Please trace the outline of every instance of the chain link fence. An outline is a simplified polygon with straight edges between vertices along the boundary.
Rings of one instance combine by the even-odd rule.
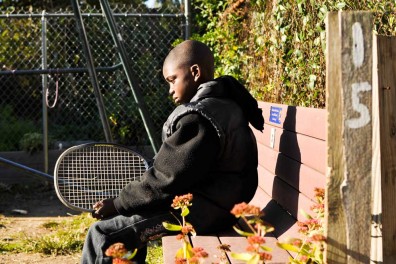
[[[54,13],[24,12],[0,15],[0,98],[0,151],[26,150],[31,151],[42,148],[43,129],[48,125],[48,142],[50,148],[68,147],[86,141],[104,141],[105,137],[98,111],[94,94],[73,12],[63,10]],[[162,78],[162,62],[175,41],[185,37],[185,16],[177,6],[167,10],[149,9],[137,11],[127,6],[114,6],[113,13],[119,30],[125,42],[127,52],[154,127],[155,136],[159,142],[163,122],[174,107],[168,95],[168,86]],[[147,148],[151,144],[135,102],[106,21],[99,8],[82,6],[82,15],[96,69],[99,84],[114,141],[121,144],[138,148]],[[44,75],[43,67],[48,69]]]

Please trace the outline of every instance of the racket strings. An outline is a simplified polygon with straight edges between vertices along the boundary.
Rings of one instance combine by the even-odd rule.
[[[94,146],[75,150],[64,157],[63,161],[58,167],[58,185],[64,199],[74,206],[90,210],[95,202],[107,198],[118,196],[122,188],[132,181],[139,180],[146,169],[146,163],[142,157],[130,151],[110,146],[98,146]]]

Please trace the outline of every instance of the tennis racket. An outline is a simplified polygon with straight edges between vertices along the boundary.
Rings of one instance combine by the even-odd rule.
[[[61,154],[56,163],[54,171],[54,183],[56,192],[58,197],[63,204],[69,208],[77,211],[88,212],[93,212],[93,204],[100,200],[113,197],[117,197],[124,186],[133,181],[141,179],[142,175],[148,168],[148,163],[140,154],[130,149],[120,145],[111,143],[88,143],[69,148]]]

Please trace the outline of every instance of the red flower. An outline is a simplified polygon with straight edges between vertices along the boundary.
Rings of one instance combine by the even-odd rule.
[[[193,195],[189,193],[188,194],[180,196],[176,196],[173,200],[173,202],[171,206],[176,209],[186,206],[191,206],[192,204],[190,203],[193,197]]]
[[[249,252],[256,252],[257,248],[256,247],[252,245],[248,245],[246,248],[246,251]]]
[[[188,262],[190,264],[199,264],[200,263],[200,259],[199,258],[194,256],[195,257],[191,257]]]
[[[324,198],[325,194],[325,190],[322,188],[316,188],[314,189],[315,195],[315,197],[322,198]]]
[[[244,201],[243,203],[237,204],[235,205],[231,211],[231,213],[237,217],[244,215],[255,215],[259,216],[261,214],[260,209],[261,208],[252,205],[246,204]]]
[[[203,248],[199,247],[194,247],[195,248],[192,248],[193,253],[194,251],[194,257],[201,258],[206,258],[208,257],[208,253],[206,251],[205,252]]]
[[[253,245],[254,244],[264,244],[265,242],[265,241],[264,237],[262,237],[258,235],[253,235],[255,236],[249,236],[247,239],[248,243]]]
[[[187,263],[187,259],[183,258],[175,258],[175,264],[186,264]]]
[[[272,259],[272,255],[268,253],[264,252],[260,252],[262,253],[259,253],[260,257],[260,260],[270,260]]]
[[[133,262],[131,260],[119,258],[113,258],[112,263],[113,264],[133,264]]]
[[[117,258],[122,258],[128,251],[125,247],[123,243],[114,243],[116,244],[112,244],[105,252],[105,255],[110,257]]]
[[[320,234],[316,234],[311,237],[313,241],[323,241],[327,240],[324,238],[326,237]]]
[[[184,235],[182,234],[178,234],[176,237],[177,240],[183,240],[184,239]]]
[[[183,226],[181,231],[183,234],[187,234],[191,232],[194,232],[194,230],[193,226],[189,225],[185,225],[187,226]]]
[[[300,239],[296,239],[291,243],[294,245],[298,247],[302,245],[302,241]]]

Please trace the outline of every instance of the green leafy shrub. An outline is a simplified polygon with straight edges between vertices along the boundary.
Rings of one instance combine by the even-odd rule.
[[[243,81],[257,99],[270,102],[321,108],[325,108],[325,19],[328,12],[342,10],[362,10],[374,12],[374,26],[376,33],[390,35],[396,35],[396,2],[385,0],[369,0],[365,1],[349,0],[340,1],[320,0],[298,0],[294,1],[286,0],[267,1],[261,0],[231,0],[225,1],[203,0],[195,0],[196,13],[195,17],[197,28],[193,37],[209,45],[215,53],[217,71],[216,75],[230,74]]]
[[[20,145],[21,149],[31,154],[39,151],[42,150],[43,146],[43,135],[40,133],[26,133],[28,134],[24,134],[20,141]]]
[[[34,123],[28,120],[18,118],[15,114],[11,106],[7,105],[3,106],[0,106],[0,151],[7,151],[18,150],[20,149],[19,144],[22,137],[27,133],[33,133],[38,130]]]

